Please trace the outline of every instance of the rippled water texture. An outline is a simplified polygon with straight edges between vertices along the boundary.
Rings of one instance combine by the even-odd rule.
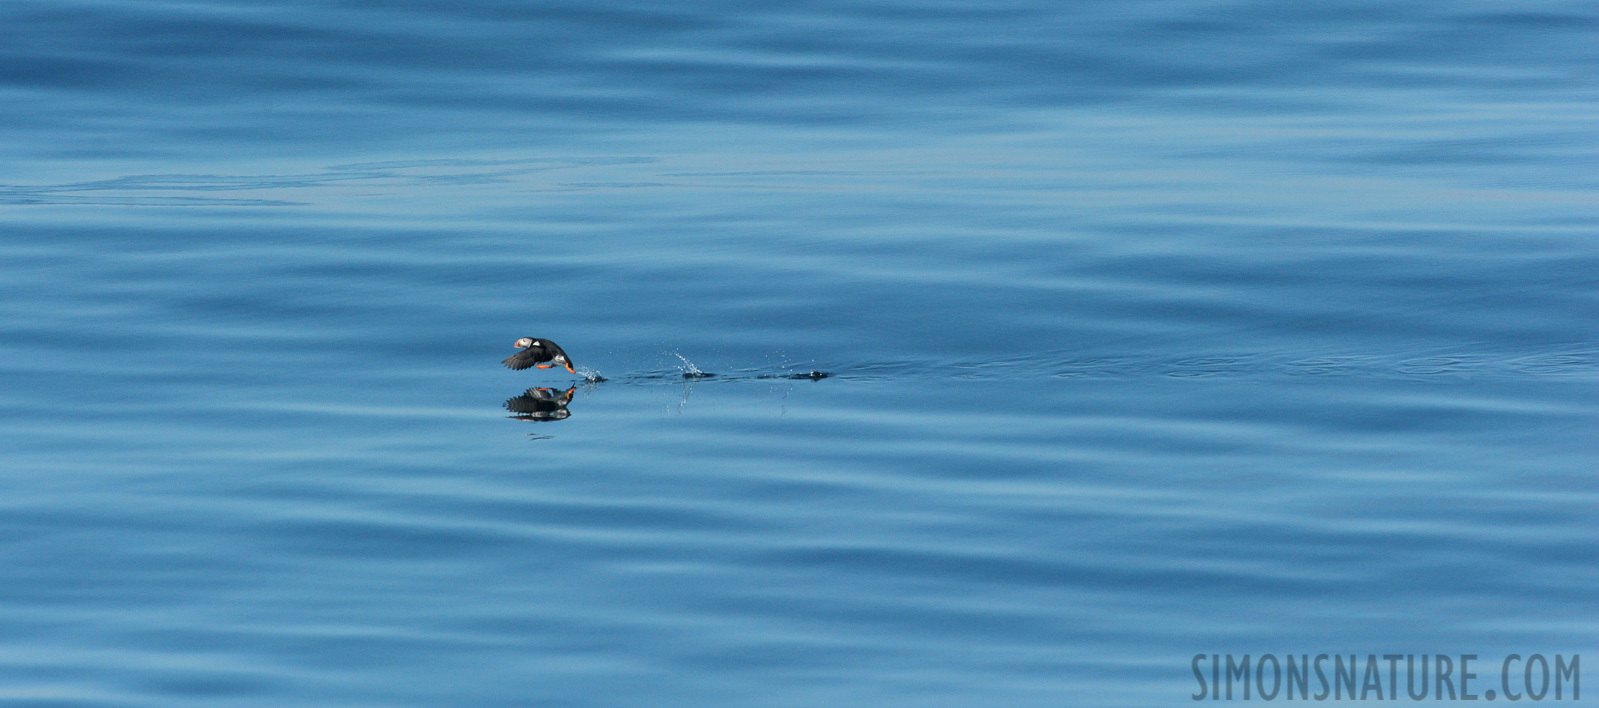
[[[723,3],[11,1],[0,6],[0,704],[23,706],[1141,706],[1192,703],[1194,653],[1597,653],[1599,386],[1599,8],[1588,2]],[[559,341],[583,374],[499,366],[522,335]]]

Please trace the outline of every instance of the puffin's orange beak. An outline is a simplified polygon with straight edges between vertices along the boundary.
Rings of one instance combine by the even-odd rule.
[[[576,373],[575,369],[570,363],[566,363],[565,368],[570,372],[575,374]]]

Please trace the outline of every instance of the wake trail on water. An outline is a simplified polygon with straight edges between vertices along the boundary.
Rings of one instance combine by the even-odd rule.
[[[826,370],[784,364],[722,372],[707,371],[678,351],[665,352],[677,362],[662,368],[636,371],[612,377],[590,367],[580,367],[578,372],[587,386],[609,383],[645,385],[707,381],[819,380],[832,378],[863,381],[912,378],[936,380],[1028,380],[1113,378],[1118,379],[1248,379],[1346,376],[1387,379],[1558,377],[1586,379],[1599,378],[1599,351],[1584,344],[1509,351],[1470,350],[1461,348],[1405,351],[1288,351],[1262,352],[1198,351],[1183,355],[1152,355],[1128,353],[1041,352],[974,362],[902,359],[840,363]]]
[[[679,383],[715,379],[719,381],[780,380],[809,380],[816,381],[835,376],[835,374],[815,369],[801,371],[789,366],[744,369],[729,373],[719,373],[707,372],[679,352],[671,351],[666,353],[677,359],[678,363],[667,368],[634,372],[611,377],[603,374],[600,370],[585,366],[577,366],[577,373],[582,379],[583,384],[590,387],[605,383]]]

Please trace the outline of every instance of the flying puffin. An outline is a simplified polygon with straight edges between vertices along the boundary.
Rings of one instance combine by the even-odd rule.
[[[549,368],[557,364],[562,365],[571,373],[577,373],[565,352],[553,342],[529,337],[525,337],[517,340],[513,345],[522,350],[502,361],[506,367],[517,370],[525,369],[530,367]]]

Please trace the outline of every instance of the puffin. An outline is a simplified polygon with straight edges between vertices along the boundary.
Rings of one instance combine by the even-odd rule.
[[[502,361],[506,367],[516,370],[522,370],[530,367],[549,368],[557,364],[563,365],[570,373],[577,373],[563,349],[551,341],[528,337],[517,339],[514,346],[522,350]]]

